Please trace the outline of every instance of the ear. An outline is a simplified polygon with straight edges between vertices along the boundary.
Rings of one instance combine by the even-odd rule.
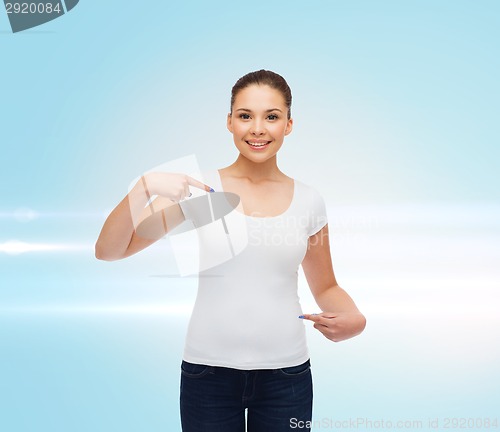
[[[285,131],[285,136],[291,133],[291,132],[293,128],[293,118],[290,118],[287,123],[287,125]]]
[[[231,113],[228,113],[227,120],[227,129],[232,133],[233,133],[232,122],[232,118]]]

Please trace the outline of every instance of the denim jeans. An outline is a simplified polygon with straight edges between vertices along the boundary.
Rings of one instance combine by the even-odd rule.
[[[300,365],[276,369],[243,370],[197,364],[182,361],[181,370],[180,404],[182,428],[183,432],[254,432],[270,432],[297,431],[297,424],[305,425],[311,421],[313,392],[310,360]],[[247,425],[245,430],[245,410],[247,410]],[[300,431],[310,431],[310,428],[302,427]]]

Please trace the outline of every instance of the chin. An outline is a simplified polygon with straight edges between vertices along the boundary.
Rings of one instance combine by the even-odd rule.
[[[275,153],[271,154],[256,154],[258,155],[253,154],[249,154],[245,152],[240,152],[240,154],[248,160],[252,162],[257,164],[266,162],[267,161],[276,155]]]

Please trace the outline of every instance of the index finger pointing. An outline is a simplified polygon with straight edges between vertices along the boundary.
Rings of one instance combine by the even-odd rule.
[[[304,314],[299,317],[300,318],[301,318],[309,320],[316,322],[319,321],[320,317],[318,314]]]
[[[206,191],[207,192],[214,192],[214,189],[207,185],[189,176],[187,176],[187,180],[189,185],[193,186]]]

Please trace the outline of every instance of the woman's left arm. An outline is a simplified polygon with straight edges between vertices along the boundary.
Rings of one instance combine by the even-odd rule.
[[[311,236],[308,241],[308,249],[302,263],[306,279],[316,302],[323,312],[315,315],[305,313],[304,318],[315,322],[313,326],[327,338],[335,342],[346,340],[359,334],[364,330],[366,323],[365,317],[359,310],[350,296],[338,285],[334,273],[330,251],[328,223],[317,233]]]

